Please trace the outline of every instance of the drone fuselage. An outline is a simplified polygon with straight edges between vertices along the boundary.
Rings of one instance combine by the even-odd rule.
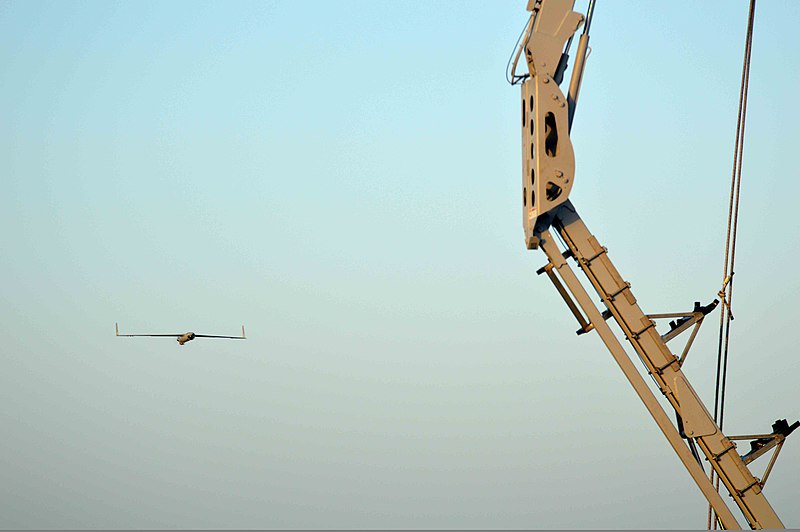
[[[188,332],[177,338],[177,340],[180,345],[184,345],[185,343],[194,339],[195,339],[195,333],[191,332]]]

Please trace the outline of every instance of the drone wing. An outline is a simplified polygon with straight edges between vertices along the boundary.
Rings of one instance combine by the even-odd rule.
[[[244,328],[244,326],[242,326],[242,335],[240,336],[231,336],[211,335],[195,334],[196,339],[197,338],[211,338],[234,339],[246,339]]]

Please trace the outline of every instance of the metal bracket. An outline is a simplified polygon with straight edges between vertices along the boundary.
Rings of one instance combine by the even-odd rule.
[[[605,254],[607,254],[607,249],[604,245],[599,252],[588,258],[583,259],[583,263],[587,265],[591,265],[592,262],[601,256]]]
[[[694,341],[705,316],[714,310],[719,303],[719,300],[715,299],[709,304],[702,307],[698,301],[694,302],[694,308],[692,312],[688,313],[670,313],[650,314],[646,316],[651,319],[655,319],[678,318],[670,322],[670,331],[660,336],[665,343],[673,339],[694,325],[692,332],[678,360],[679,365],[683,364]]]
[[[651,321],[650,321],[649,325],[648,325],[638,332],[632,333],[632,337],[637,340],[640,338],[643,333],[650,329],[655,327],[655,323]]]
[[[607,299],[612,302],[615,301],[616,297],[626,290],[630,289],[631,288],[631,284],[629,282],[625,282],[623,286],[620,289],[613,293],[609,294],[607,294]]]
[[[750,484],[743,489],[741,490],[737,490],[737,494],[742,497],[746,492],[754,487],[758,486],[761,487],[762,485],[760,481],[756,480]]]
[[[735,444],[731,444],[731,445],[719,453],[713,454],[712,455],[712,459],[717,462],[726,454],[731,451],[736,449],[736,445]]]
[[[774,452],[759,484],[763,487],[776,461],[782,447],[787,437],[800,426],[800,421],[797,421],[790,426],[785,418],[782,420],[776,420],[772,427],[774,433],[768,434],[733,436],[729,438],[732,440],[751,440],[750,444],[751,450],[741,457],[745,464],[748,464],[767,453],[771,449],[776,448]]]
[[[552,262],[549,262],[537,271],[537,275],[546,274],[553,284],[558,292],[562,297],[570,310],[578,321],[581,328],[575,332],[579,335],[589,332],[595,327],[583,316],[578,307],[560,281],[554,271],[554,266]]]

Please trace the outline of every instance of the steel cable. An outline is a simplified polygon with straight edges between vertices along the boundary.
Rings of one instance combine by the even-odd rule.
[[[721,430],[724,422],[724,413],[728,360],[730,341],[730,325],[734,318],[731,310],[734,274],[737,232],[738,225],[746,117],[752,46],[753,27],[755,11],[755,0],[750,0],[738,110],[736,136],[728,213],[722,288],[719,293],[723,306],[720,317],[716,375],[714,418]],[[709,505],[707,526],[709,530],[717,528],[718,520],[713,508]],[[719,492],[719,479],[712,468],[710,478]]]

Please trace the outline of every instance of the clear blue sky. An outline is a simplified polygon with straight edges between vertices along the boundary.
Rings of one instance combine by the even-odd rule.
[[[544,256],[524,249],[520,215],[519,89],[504,82],[505,61],[526,18],[525,1],[287,2],[0,2],[0,310],[0,427],[0,527],[11,528],[414,528],[703,528],[705,502],[595,334],[575,337],[576,324],[549,282],[534,275]],[[592,30],[592,48],[573,134],[578,168],[573,199],[649,312],[679,311],[713,298],[721,283],[725,219],[747,6],[741,2],[598,2]],[[776,418],[800,418],[799,363],[794,333],[800,292],[798,194],[800,47],[794,33],[800,2],[761,1],[756,18],[726,424],[727,433],[764,432]],[[787,526],[800,527],[800,437],[787,442],[765,491]],[[704,399],[712,403],[716,326],[706,326],[684,369]],[[115,320],[124,332],[198,332],[235,335],[244,322],[247,342],[197,341],[180,348],[173,340],[114,338]]]

